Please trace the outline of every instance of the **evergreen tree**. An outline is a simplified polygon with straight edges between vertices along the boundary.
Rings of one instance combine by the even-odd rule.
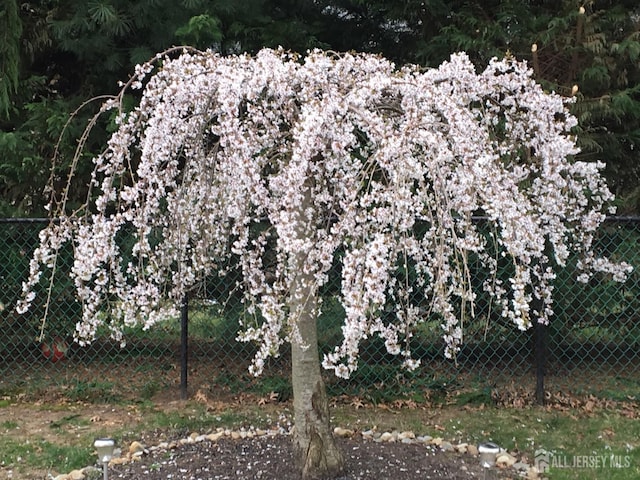
[[[580,119],[576,131],[583,158],[606,160],[606,177],[621,201],[623,213],[640,212],[640,176],[637,151],[640,138],[640,32],[640,8],[635,0],[577,2],[573,0],[490,0],[486,1],[446,0],[198,0],[48,0],[20,3],[15,0],[1,0],[0,121],[0,215],[42,214],[47,198],[43,191],[52,157],[66,167],[85,123],[95,112],[96,105],[83,107],[68,126],[69,115],[90,97],[114,93],[119,79],[125,78],[134,64],[147,60],[156,52],[173,45],[186,44],[227,53],[256,52],[263,46],[283,48],[300,52],[313,48],[380,53],[399,65],[409,62],[429,66],[438,65],[454,51],[465,50],[477,66],[485,65],[492,56],[502,57],[507,52],[530,62],[538,80],[549,90],[577,97],[572,112]],[[108,123],[95,130],[89,145],[98,150],[108,132]],[[87,192],[79,187],[74,194],[79,202]],[[66,124],[65,135],[57,142]]]
[[[4,73],[0,77],[0,116],[8,117],[10,108],[10,100],[11,94],[17,90],[19,65],[20,58],[19,51],[19,42],[22,31],[22,24],[18,15],[18,5],[16,0],[2,0],[0,12],[0,72]]]

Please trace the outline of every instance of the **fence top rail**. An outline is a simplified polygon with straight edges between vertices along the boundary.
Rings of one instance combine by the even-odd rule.
[[[0,224],[27,224],[46,223],[50,223],[51,219],[44,217],[29,218],[25,217],[12,217],[8,218],[0,218]]]
[[[58,219],[53,219],[45,217],[8,217],[4,218],[0,218],[0,224],[40,224],[60,221]],[[623,216],[611,215],[605,217],[605,222],[616,223],[640,223],[640,215],[631,215]],[[490,218],[486,216],[471,216],[472,220],[476,222],[481,222],[486,221]]]

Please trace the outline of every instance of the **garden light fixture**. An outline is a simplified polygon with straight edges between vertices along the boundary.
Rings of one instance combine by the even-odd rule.
[[[480,465],[485,468],[490,468],[496,465],[496,457],[500,450],[499,446],[497,444],[490,442],[486,442],[478,445],[478,449],[480,462]]]
[[[102,438],[95,440],[94,445],[96,449],[99,460],[103,465],[104,480],[108,480],[108,464],[113,456],[115,447],[115,443],[113,439],[107,438]]]

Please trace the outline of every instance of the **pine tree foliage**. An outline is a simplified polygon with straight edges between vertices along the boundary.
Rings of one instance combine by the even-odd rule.
[[[20,3],[14,0],[2,0],[3,9],[0,21],[9,25],[0,29],[2,36],[14,35],[0,45],[0,49],[9,49],[12,55],[2,54],[0,108],[4,115],[0,114],[0,216],[43,215],[49,196],[44,190],[52,160],[58,165],[55,182],[62,182],[83,127],[98,107],[98,103],[84,105],[87,99],[115,92],[119,79],[126,78],[133,67],[172,45],[187,43],[224,52],[256,51],[264,45],[286,45],[300,51],[320,45],[314,38],[314,28],[305,24],[310,3],[257,0],[238,2],[234,0],[48,0]],[[92,134],[87,150],[97,154],[112,125],[106,120]],[[91,169],[90,154],[80,160],[79,175]],[[86,188],[77,188],[74,193],[76,202],[81,202],[86,195]],[[73,121],[68,120],[73,111]]]
[[[18,13],[18,5],[17,0],[2,0],[0,12],[0,116],[8,117],[10,108],[11,96],[18,89],[18,77],[20,57],[19,50],[19,42],[22,31],[22,25]]]
[[[429,66],[439,65],[452,51],[465,50],[478,68],[494,56],[501,57],[508,51],[516,58],[527,60],[546,89],[577,98],[572,110],[579,120],[576,132],[584,160],[606,160],[606,177],[621,201],[622,212],[640,212],[640,205],[632,200],[640,197],[638,163],[639,121],[640,7],[636,0],[607,1],[545,0],[242,0],[44,0],[36,2],[2,1],[0,35],[4,35],[0,87],[0,156],[5,164],[0,169],[0,214],[41,213],[46,200],[42,193],[42,183],[28,188],[19,173],[35,169],[26,178],[43,178],[56,149],[57,138],[66,121],[60,122],[88,98],[113,92],[132,67],[171,45],[184,43],[225,53],[255,52],[264,46],[302,52],[312,48],[379,53],[400,65],[408,62]],[[60,163],[72,156],[81,122],[95,113],[90,109],[76,116],[79,125],[71,125],[57,149]]]

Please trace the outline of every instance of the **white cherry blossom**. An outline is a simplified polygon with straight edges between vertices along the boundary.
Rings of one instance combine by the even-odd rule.
[[[173,314],[182,297],[206,275],[228,273],[229,258],[237,259],[246,314],[240,339],[261,344],[250,371],[260,373],[268,356],[277,354],[284,341],[297,341],[295,301],[302,293],[291,288],[304,278],[306,295],[317,296],[334,262],[341,261],[341,301],[346,313],[342,343],[324,358],[324,366],[344,378],[356,369],[360,343],[375,334],[383,337],[388,352],[401,355],[408,369],[419,366],[408,348],[415,326],[430,318],[439,318],[447,345],[446,356],[454,356],[462,340],[463,326],[454,305],[473,303],[475,295],[466,256],[474,253],[490,276],[482,287],[516,328],[527,329],[533,321],[548,322],[552,315],[553,265],[564,266],[570,254],[581,255],[581,282],[598,270],[622,281],[631,267],[594,256],[590,246],[613,198],[599,172],[603,164],[572,161],[578,150],[571,132],[577,121],[566,111],[567,100],[536,85],[526,65],[512,59],[494,60],[479,74],[463,52],[433,70],[409,66],[397,69],[381,56],[311,52],[304,58],[279,50],[263,50],[254,57],[243,55],[224,57],[209,51],[162,56],[136,68],[135,76],[122,89],[142,89],[142,100],[132,112],[117,111],[117,128],[104,153],[95,159],[94,200],[80,216],[54,210],[61,219],[44,230],[32,260],[19,311],[27,309],[44,268],[53,268],[59,246],[72,241],[76,257],[71,271],[84,312],[76,331],[79,342],[91,341],[102,324],[120,341],[124,326],[142,325],[145,329]],[[134,231],[135,244],[127,251],[117,240],[123,231]],[[498,262],[513,264],[512,279],[498,279]],[[533,298],[543,300],[542,311],[531,312]],[[105,105],[104,111],[120,107],[116,98]],[[472,221],[472,215],[485,215],[485,225]],[[303,257],[302,269],[292,260]]]

